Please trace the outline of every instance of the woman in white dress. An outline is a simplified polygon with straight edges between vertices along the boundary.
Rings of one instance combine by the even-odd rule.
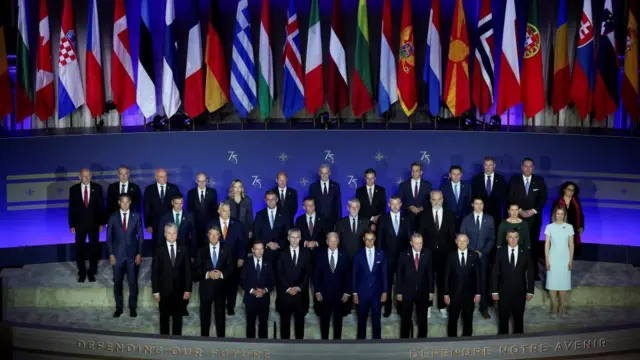
[[[545,255],[547,275],[546,280],[546,287],[550,294],[552,308],[551,313],[554,317],[558,314],[566,318],[567,314],[567,302],[568,291],[571,290],[571,274],[574,251],[574,230],[572,225],[566,222],[567,216],[567,211],[565,207],[557,206],[553,211],[553,223],[547,225],[545,229]]]

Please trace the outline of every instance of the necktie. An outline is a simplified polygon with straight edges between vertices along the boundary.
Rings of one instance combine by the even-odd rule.
[[[324,188],[323,189],[323,195],[326,195],[324,196],[328,195],[327,184],[325,183],[323,183]]]
[[[170,245],[170,257],[172,265],[173,267],[175,264],[175,255],[174,244]]]
[[[418,198],[419,189],[418,186],[418,182],[415,182],[414,189],[414,199],[417,200]]]
[[[123,213],[123,217],[122,226],[124,231],[127,231],[127,213]]]
[[[270,225],[271,229],[273,229],[274,223],[274,213],[272,209],[270,212]]]
[[[373,188],[369,188],[369,199],[371,205],[373,201]]]
[[[83,200],[85,208],[88,208],[89,201],[88,186],[85,185],[84,187],[84,191]]]
[[[477,215],[475,223],[477,230],[480,230],[480,224],[479,215]]]
[[[122,184],[121,187],[121,194],[126,193],[126,191],[125,184]]]
[[[398,214],[394,215],[394,222],[393,222],[395,234],[398,235],[399,230],[399,226],[398,215],[396,215]]]
[[[293,251],[293,256],[292,258],[294,266],[296,266],[297,262],[297,254],[295,248]]]
[[[178,228],[180,227],[180,213],[176,213],[175,216],[175,223]]]
[[[514,267],[515,269],[515,249],[512,249],[512,250],[510,258],[510,263],[513,269]]]
[[[356,233],[356,220],[354,217],[352,220],[352,232],[355,233]]]
[[[368,263],[370,271],[372,271],[373,265],[373,257],[372,250],[369,249],[368,252]]]
[[[212,251],[211,255],[213,267],[215,268],[217,265],[218,260],[216,252],[216,248],[214,247],[212,247]]]
[[[335,270],[336,265],[335,264],[334,251],[331,252],[331,253],[329,265],[330,265],[331,272],[333,273]]]
[[[435,211],[435,222],[436,230],[439,231],[440,229],[440,224],[439,220],[438,211]]]
[[[283,204],[285,200],[285,196],[284,191],[282,188],[280,191],[280,200]]]
[[[164,185],[161,185],[160,188],[161,188],[160,193],[160,198],[161,202],[164,202],[165,194]]]
[[[205,193],[204,191],[200,191],[200,202],[203,203],[204,203],[205,197]]]
[[[491,176],[487,176],[486,185],[486,191],[488,196],[490,196],[492,191],[492,185]]]
[[[223,238],[226,239],[228,231],[228,228],[227,221],[224,221],[223,224]]]
[[[458,184],[454,184],[454,193],[456,201],[457,203],[459,200],[459,195]]]
[[[256,273],[258,279],[260,276],[261,268],[260,263],[260,259],[257,260],[256,269]]]
[[[527,196],[529,192],[529,190],[530,184],[529,179],[526,179],[525,184],[525,189]]]
[[[313,234],[314,228],[313,218],[311,217],[309,217],[309,230],[310,234]]]
[[[415,257],[414,261],[416,270],[417,271],[419,267],[419,256],[417,252],[415,255]]]
[[[465,265],[466,265],[464,252],[462,253],[461,254],[461,267],[465,267]]]

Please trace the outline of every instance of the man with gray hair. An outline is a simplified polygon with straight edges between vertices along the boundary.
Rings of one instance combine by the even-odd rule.
[[[342,216],[341,191],[338,183],[330,179],[331,172],[328,164],[322,164],[319,169],[319,181],[312,183],[309,189],[309,196],[313,197],[316,201],[315,203],[318,213],[326,219],[327,221],[328,228],[333,228],[334,225]]]
[[[195,176],[196,187],[189,190],[187,194],[186,207],[188,212],[193,214],[195,222],[196,242],[196,247],[200,248],[205,246],[208,236],[207,224],[216,216],[218,205],[218,198],[216,189],[207,186],[208,178],[204,172],[200,172]]]
[[[341,239],[340,246],[345,252],[349,260],[352,261],[354,255],[363,247],[362,238],[363,234],[370,229],[369,224],[370,219],[361,217],[359,216],[360,206],[361,208],[360,202],[357,198],[353,198],[348,201],[348,208],[349,214],[340,220],[336,225],[336,231]]]

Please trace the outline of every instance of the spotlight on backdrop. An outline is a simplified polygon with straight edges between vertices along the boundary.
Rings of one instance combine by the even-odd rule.
[[[166,125],[166,121],[164,117],[160,115],[156,115],[147,125],[153,126],[152,127],[156,130],[162,130],[164,129]]]
[[[98,116],[99,120],[98,119],[96,123],[96,127],[99,131],[104,129],[105,123],[103,117],[103,116],[107,114],[111,111],[116,109],[116,105],[113,101],[109,100],[104,103],[103,107],[104,107],[103,113]]]
[[[492,130],[499,130],[501,127],[501,117],[497,115],[494,115],[490,117],[489,122],[489,129]]]
[[[474,130],[477,123],[478,122],[476,118],[470,115],[466,115],[463,117],[464,121],[461,127],[465,130]]]
[[[336,120],[331,118],[330,113],[325,111],[325,112],[320,113],[318,116],[319,122],[323,125],[325,129],[329,129],[330,127],[336,123]]]

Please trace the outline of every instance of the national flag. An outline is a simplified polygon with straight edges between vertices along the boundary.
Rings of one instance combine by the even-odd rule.
[[[72,0],[64,0],[59,49],[58,56],[58,119],[62,119],[70,114],[85,103],[85,99],[82,82],[77,50],[77,34],[75,28],[74,16],[72,6]]]
[[[392,49],[393,40],[392,17],[390,0],[384,0],[383,9],[381,43],[379,84],[378,97],[378,110],[380,115],[388,111],[393,104],[398,101],[397,81],[395,59]]]
[[[556,30],[556,40],[554,52],[554,69],[553,80],[552,103],[553,110],[557,113],[568,105],[570,97],[570,87],[571,85],[568,50],[568,28],[567,15],[566,0],[559,0],[559,6]]]
[[[271,48],[270,33],[269,4],[268,0],[262,0],[260,32],[259,59],[260,72],[258,85],[259,93],[259,99],[260,117],[265,120],[270,116],[275,98],[274,91],[274,81],[273,56]]]
[[[595,86],[595,69],[594,58],[595,54],[593,16],[592,13],[592,4],[591,0],[584,0],[580,24],[578,27],[578,41],[571,82],[571,88],[570,95],[571,99],[574,103],[579,114],[582,119],[586,118],[593,108],[593,101],[592,97]]]
[[[0,23],[0,119],[3,119],[13,111],[13,104],[10,75],[7,62],[7,58],[5,38],[4,33],[4,26]]]
[[[342,33],[342,13],[341,0],[334,0],[333,5],[331,32],[329,46],[328,81],[327,88],[331,90],[327,92],[327,99],[328,107],[334,115],[339,113],[348,106],[348,86],[346,66],[346,58]]]
[[[429,113],[433,116],[438,116],[440,113],[442,90],[442,51],[440,34],[441,30],[440,19],[440,0],[432,0],[430,14],[430,18],[428,27],[426,59],[423,78],[428,90],[428,103]]]
[[[139,47],[139,55],[136,90],[136,97],[137,103],[145,119],[150,117],[157,113],[157,106],[155,80],[155,69],[153,51],[153,47],[151,27],[151,8],[148,0],[141,0],[140,36]]]
[[[520,73],[518,59],[516,15],[514,3],[514,0],[507,0],[506,4],[501,56],[498,90],[498,96],[496,108],[497,115],[501,115],[508,109],[520,103],[521,99]]]
[[[494,103],[494,62],[493,58],[494,42],[494,35],[492,15],[491,0],[481,0],[480,10],[480,14],[478,22],[478,38],[477,45],[475,49],[475,66],[473,74],[472,100],[481,115],[486,114]]]
[[[526,117],[531,118],[544,109],[545,105],[545,98],[543,78],[543,70],[542,51],[541,34],[539,30],[539,25],[538,0],[530,0],[528,13],[525,42],[524,47],[524,54],[522,74],[522,88],[525,94],[522,94],[523,108]]]
[[[90,112],[92,118],[96,118],[104,112],[104,90],[102,66],[100,33],[99,26],[99,18],[97,10],[97,0],[90,0],[89,7],[89,15],[87,37],[87,42],[85,59],[86,63],[86,105]],[[112,83],[112,90],[115,96],[117,83]],[[114,67],[113,63],[118,61],[112,54],[112,68]],[[114,35],[114,41],[116,40]]]
[[[51,37],[47,4],[47,0],[40,0],[39,29],[39,33],[36,81],[35,110],[36,114],[41,121],[47,121],[50,117],[54,115],[55,109],[55,100],[53,78],[54,79],[52,58]]]
[[[615,27],[612,4],[611,0],[605,0],[604,7],[602,14],[602,21],[601,32],[598,44],[598,51],[596,61],[596,66],[597,70],[594,96],[595,120],[601,120],[613,113],[618,109],[619,98],[618,89],[618,78],[619,64],[614,32]]]
[[[638,9],[639,4],[637,0],[629,0],[629,13],[628,18],[626,44],[624,60],[624,74],[622,84],[622,103],[630,118],[639,121],[640,110],[638,104],[639,93],[638,68],[638,18],[639,14]]]
[[[294,4],[294,0],[290,0],[288,11],[288,20],[286,30],[286,40],[284,61],[283,100],[283,112],[285,119],[289,119],[305,106],[304,88],[299,36],[298,20]]]
[[[359,0],[357,16],[356,44],[355,49],[354,70],[352,80],[351,96],[352,98],[352,109],[354,114],[358,119],[373,107],[372,96],[372,86],[370,60],[370,51],[369,36],[367,7],[366,0]]]
[[[224,52],[221,40],[219,36],[220,19],[218,1],[213,0],[210,5],[210,13],[208,22],[207,33],[205,63],[205,71],[206,75],[205,80],[205,104],[209,112],[215,112],[227,103],[229,99],[229,82]]]
[[[166,116],[170,119],[177,111],[181,104],[180,94],[178,84],[177,63],[178,57],[174,31],[176,26],[175,21],[175,11],[174,0],[167,0],[165,12],[165,33],[163,65],[162,90],[162,101]]]
[[[411,0],[405,0],[403,6],[402,17],[400,31],[399,62],[398,64],[397,87],[398,97],[402,108],[407,116],[411,115],[417,107],[416,75],[415,72],[415,48],[412,21]]]
[[[470,108],[471,104],[470,93],[470,87],[469,66],[468,62],[470,52],[466,21],[463,4],[462,0],[457,0],[456,7],[454,11],[450,41],[444,96],[447,106],[454,117],[459,116]]]
[[[232,54],[231,89],[231,98],[234,105],[241,117],[247,117],[257,103],[257,95],[253,49],[251,41],[251,33],[250,14],[248,8],[248,0],[240,0],[237,7],[235,33]]]
[[[34,95],[31,71],[28,25],[28,12],[26,6],[26,0],[18,0],[18,27],[16,53],[16,83],[15,87],[16,99],[16,123],[21,123],[24,119],[34,114]]]
[[[305,106],[310,114],[314,114],[324,103],[324,88],[323,83],[324,79],[323,72],[322,46],[321,35],[321,26],[319,12],[318,0],[312,0],[308,34],[307,48],[305,66],[306,70],[305,73],[304,86]]]
[[[205,111],[204,96],[204,81],[202,65],[203,61],[202,42],[200,24],[198,16],[198,4],[197,0],[191,0],[191,7],[188,11],[187,22],[189,29],[186,64],[185,83],[185,89],[189,90],[184,92],[184,109],[187,116],[193,118]]]

